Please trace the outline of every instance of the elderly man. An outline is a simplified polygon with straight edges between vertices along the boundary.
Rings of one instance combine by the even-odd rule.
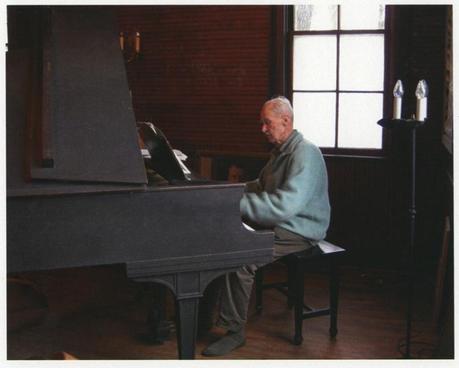
[[[301,133],[293,128],[293,110],[289,100],[284,97],[276,97],[266,102],[260,112],[261,130],[274,146],[270,159],[261,172],[258,179],[246,184],[246,190],[240,203],[241,214],[244,221],[257,227],[273,229],[275,234],[274,259],[296,252],[315,247],[325,236],[329,224],[330,210],[326,167],[320,150],[310,142],[304,139]],[[255,271],[261,265],[248,265],[236,273],[227,274],[220,298],[220,309],[217,326],[222,327],[228,331],[226,335],[206,348],[201,354],[209,356],[223,355],[245,344],[245,326],[250,295],[254,280]]]

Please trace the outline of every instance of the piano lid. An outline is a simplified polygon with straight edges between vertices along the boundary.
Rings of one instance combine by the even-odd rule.
[[[145,184],[147,180],[138,140],[134,115],[129,91],[124,63],[119,44],[117,24],[112,8],[91,6],[45,6],[32,7],[35,31],[33,46],[20,54],[27,59],[17,63],[19,49],[8,51],[7,59],[7,118],[8,188],[22,181],[13,177],[19,174],[17,168],[25,168],[25,180],[43,179],[72,182],[91,182]],[[25,105],[22,115],[14,106]],[[19,85],[12,85],[19,81],[14,77],[21,76]]]

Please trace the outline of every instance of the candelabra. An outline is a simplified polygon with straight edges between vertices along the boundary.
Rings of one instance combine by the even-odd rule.
[[[389,129],[400,129],[410,131],[411,142],[410,153],[410,196],[408,212],[410,217],[409,241],[407,271],[407,296],[406,319],[406,341],[404,358],[411,359],[411,338],[412,316],[413,304],[415,264],[414,259],[416,215],[416,130],[425,124],[427,115],[427,96],[428,92],[427,83],[423,80],[419,81],[415,94],[417,99],[416,114],[414,119],[401,119],[401,112],[403,92],[403,86],[401,81],[397,81],[394,90],[394,107],[392,119],[380,119],[377,123],[384,128]]]
[[[119,39],[120,47],[123,53],[124,58],[127,64],[137,59],[141,56],[140,55],[141,37],[139,32],[120,32]]]

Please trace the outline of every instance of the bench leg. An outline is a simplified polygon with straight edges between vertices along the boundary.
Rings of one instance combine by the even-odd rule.
[[[294,262],[294,267],[292,267],[294,271],[294,278],[295,306],[294,314],[295,326],[295,333],[293,343],[296,345],[300,345],[303,340],[302,332],[303,320],[304,291],[304,275],[305,271],[300,262]]]
[[[262,310],[263,294],[263,268],[259,268],[256,272],[255,277],[256,298],[255,306],[256,308],[256,312],[257,314],[261,314]]]
[[[335,338],[338,332],[337,327],[338,298],[339,290],[339,269],[336,261],[332,259],[330,262],[330,330],[329,330],[331,338]]]
[[[296,262],[292,260],[290,260],[287,264],[287,274],[288,272],[287,281],[287,300],[288,308],[292,308],[295,304],[296,288]]]

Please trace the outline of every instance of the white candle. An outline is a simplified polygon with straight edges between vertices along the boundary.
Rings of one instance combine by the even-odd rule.
[[[428,88],[427,84],[425,80],[420,80],[418,83],[415,93],[417,99],[416,112],[415,119],[418,121],[423,121],[426,119],[427,115],[427,104]]]
[[[423,98],[417,99],[416,112],[416,120],[419,121],[423,121],[426,119],[427,115],[427,98],[425,97]]]
[[[402,99],[401,97],[394,97],[393,104],[393,119],[401,119],[401,115]]]
[[[394,100],[393,103],[393,119],[401,119],[402,102],[402,98],[404,93],[402,81],[398,80],[395,85],[393,91]]]

